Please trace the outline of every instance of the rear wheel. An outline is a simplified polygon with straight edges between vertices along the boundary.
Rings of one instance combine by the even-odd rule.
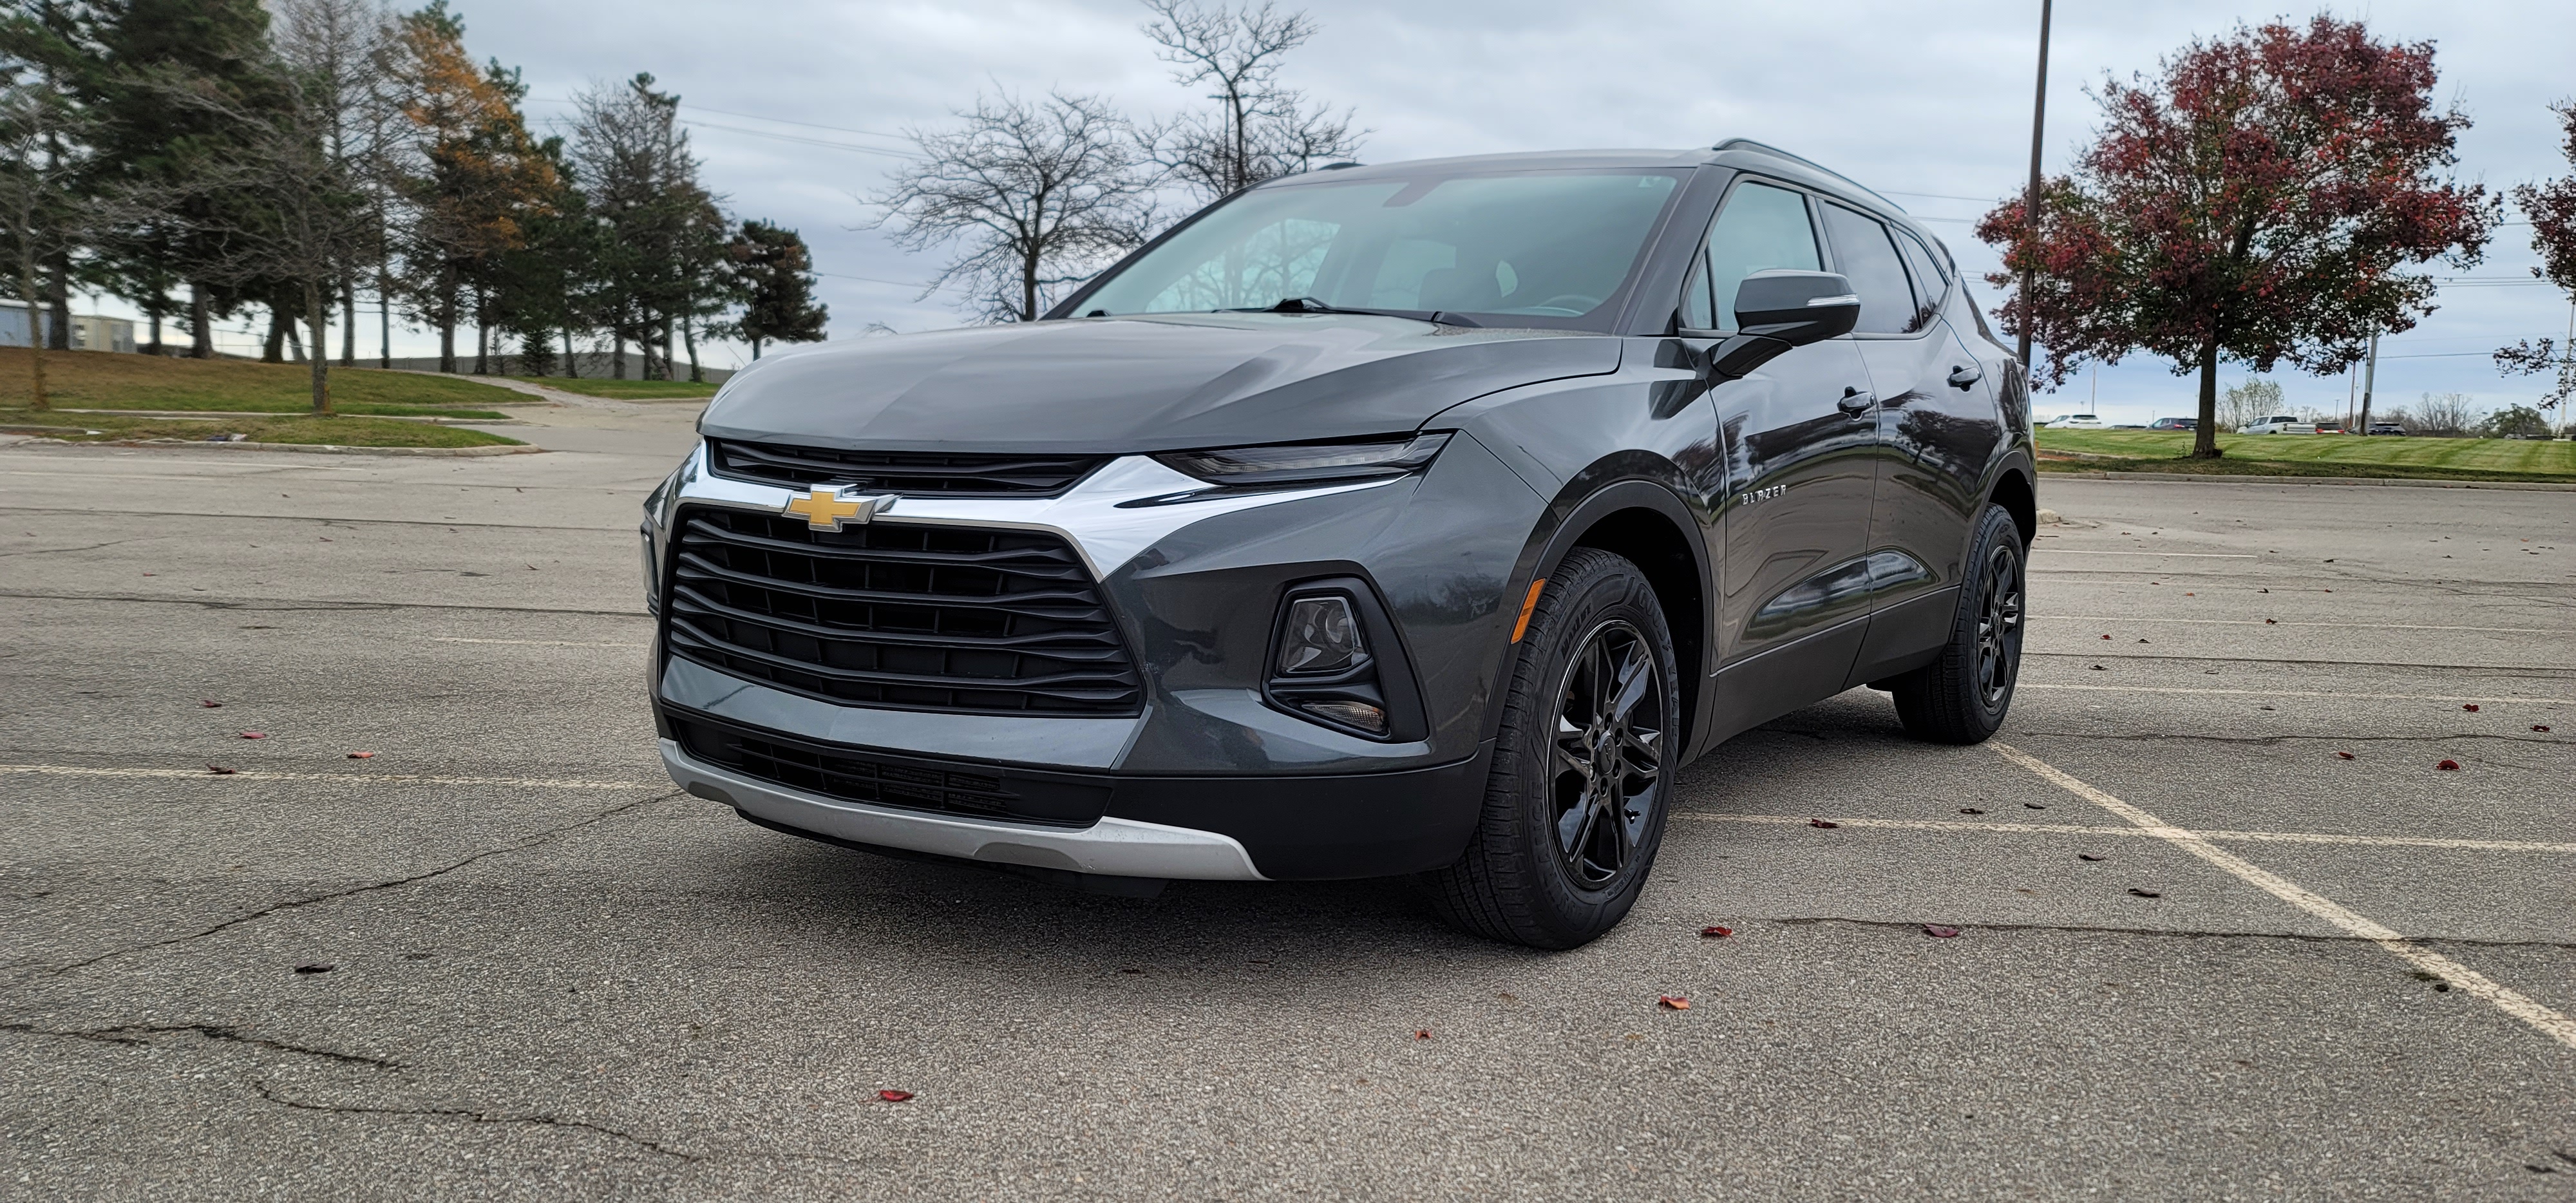
[[[1652,586],[1629,560],[1597,549],[1579,548],[1566,557],[1539,597],[1514,665],[1478,830],[1458,863],[1429,876],[1435,905],[1451,923],[1474,934],[1544,948],[1570,948],[1587,942],[1616,925],[1636,902],[1661,841],[1680,710],[1671,637]]]
[[[2026,592],[2025,551],[2018,528],[2004,507],[1989,504],[1978,524],[1950,640],[1934,663],[1894,679],[1889,685],[1900,718],[1910,735],[1937,743],[1972,744],[1984,741],[2000,728],[2013,697],[2022,650]]]

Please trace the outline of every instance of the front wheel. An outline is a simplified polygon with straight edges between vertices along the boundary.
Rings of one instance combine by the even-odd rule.
[[[1898,677],[1889,685],[1900,718],[1908,733],[1929,742],[1972,744],[1986,740],[2001,727],[2014,694],[2022,651],[2026,591],[2025,548],[2018,527],[2004,507],[1988,505],[1976,530],[1950,639],[1934,663]]]
[[[1541,592],[1515,660],[1478,829],[1459,862],[1428,876],[1434,903],[1449,922],[1473,934],[1543,948],[1571,948],[1592,940],[1616,925],[1634,904],[1648,876],[1663,832],[1673,760],[1683,736],[1672,640],[1653,587],[1632,562],[1609,552],[1581,547],[1568,554]]]

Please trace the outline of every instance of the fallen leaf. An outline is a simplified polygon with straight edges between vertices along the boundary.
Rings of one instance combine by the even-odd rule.
[[[2277,620],[2269,618],[2264,619],[2265,625],[2277,625]]]
[[[201,708],[221,708],[224,704],[210,699],[201,700]]]
[[[2045,804],[2030,803],[2026,802],[2023,804],[2026,808],[2036,810],[2043,810],[2048,808]]]
[[[337,967],[330,963],[308,963],[295,966],[293,972],[297,974],[318,974],[331,972]]]
[[[2339,751],[2335,752],[2336,757],[2347,760],[2355,759],[2355,754],[2348,751]]]
[[[2186,592],[2186,597],[2196,596],[2196,593],[2192,592]]]
[[[2098,862],[2104,859],[2102,856],[2086,853],[2077,853],[2079,861]]]
[[[2104,634],[2100,636],[2101,639],[2106,641],[2112,639],[2108,634]]]
[[[268,738],[265,732],[244,731],[238,736],[243,739],[254,740]]]
[[[2479,704],[2463,704],[2462,709],[2467,712],[2478,712],[2480,709]]]
[[[2460,764],[2454,760],[2448,759],[2444,759],[2435,766],[2439,770],[2450,771],[2457,770],[2461,768]]]
[[[1966,815],[1981,815],[1987,813],[1983,810],[1978,808],[1960,808],[1959,813]]]
[[[1416,1030],[1413,1038],[1419,1041],[1433,1039],[1433,1034],[1429,1029]]]
[[[1709,926],[1701,929],[1700,935],[1704,938],[1726,938],[1734,934],[1732,928],[1721,926]]]
[[[347,754],[347,758],[352,759],[364,759],[373,758],[376,754],[371,751],[355,751]]]
[[[1954,938],[1960,934],[1960,929],[1950,926],[1930,924],[1924,924],[1921,929],[1925,935],[1934,938]]]
[[[2127,892],[2131,895],[2142,898],[2161,898],[2161,892],[2132,887]]]
[[[1142,975],[1145,971],[1140,968],[1121,968],[1120,973],[1130,975]]]
[[[2141,644],[2146,644],[2150,642],[2148,639],[2142,637],[2136,641]]]
[[[2106,671],[2103,665],[2098,664],[2090,665],[2090,670],[2095,671]]]
[[[238,770],[228,767],[220,766],[209,763],[206,767],[210,773],[216,775],[235,775]]]
[[[2531,730],[2535,732],[2546,733],[2552,729],[2547,725],[2536,725],[2531,726]]]
[[[2268,588],[2260,588],[2257,593],[2268,594],[2269,591]]]
[[[896,1089],[882,1089],[876,1093],[880,1100],[891,1103],[897,1103],[909,1101],[915,1097],[912,1092]]]
[[[1812,818],[1809,825],[1816,828],[1829,829],[1838,828],[1841,824],[1819,818]]]
[[[1684,1011],[1690,1009],[1691,1005],[1688,999],[1684,997],[1666,995],[1659,997],[1658,1005],[1665,1010]]]

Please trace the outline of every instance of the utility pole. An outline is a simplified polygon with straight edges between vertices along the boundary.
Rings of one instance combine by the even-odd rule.
[[[2367,436],[2375,381],[2377,335],[2374,331],[2370,340],[2361,396],[2361,426],[2363,433]]]
[[[2025,247],[2035,247],[2040,229],[2039,222],[2045,101],[2050,29],[2053,0],[2042,0],[2029,178],[2025,195]],[[2020,317],[2017,344],[2018,354],[2027,374],[2032,364],[2032,299],[2036,271],[2026,264],[2021,279]]]

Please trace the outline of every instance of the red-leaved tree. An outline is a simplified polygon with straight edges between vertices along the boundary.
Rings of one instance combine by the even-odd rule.
[[[2572,305],[2576,305],[2576,174],[2553,181],[2518,186],[2511,191],[2516,204],[2533,222],[2532,245],[2544,261],[2532,274],[2550,280],[2568,294]],[[2545,336],[2535,342],[2527,340],[2496,351],[2495,360],[2502,370],[2532,375],[2556,368],[2558,375],[2553,389],[2543,397],[2539,409],[2556,409],[2576,396],[2576,345],[2561,345]],[[2552,106],[2564,122],[2564,152],[2571,164],[2576,164],[2576,100]]]
[[[2008,289],[2030,268],[2036,277],[2028,295],[2013,295],[1997,314],[2016,333],[2025,320],[2049,354],[2040,379],[2058,385],[2087,361],[2115,362],[2137,350],[2170,358],[2177,375],[2200,375],[2195,457],[2216,457],[2217,369],[2223,358],[2268,371],[2283,360],[2320,374],[2340,371],[2361,357],[2371,333],[2404,331],[2434,308],[2434,282],[2399,269],[2438,260],[2462,267],[2478,259],[2498,215],[2495,198],[2449,179],[2456,133],[2470,123],[2459,111],[2435,109],[2432,44],[2380,44],[2361,24],[2319,15],[2303,29],[2278,22],[2191,44],[2161,62],[2158,77],[2106,82],[2098,96],[2105,122],[2071,174],[2046,182],[2035,236],[2025,225],[2020,197],[2001,204],[1981,219],[1976,235],[2004,251],[2004,269],[1988,279]]]

